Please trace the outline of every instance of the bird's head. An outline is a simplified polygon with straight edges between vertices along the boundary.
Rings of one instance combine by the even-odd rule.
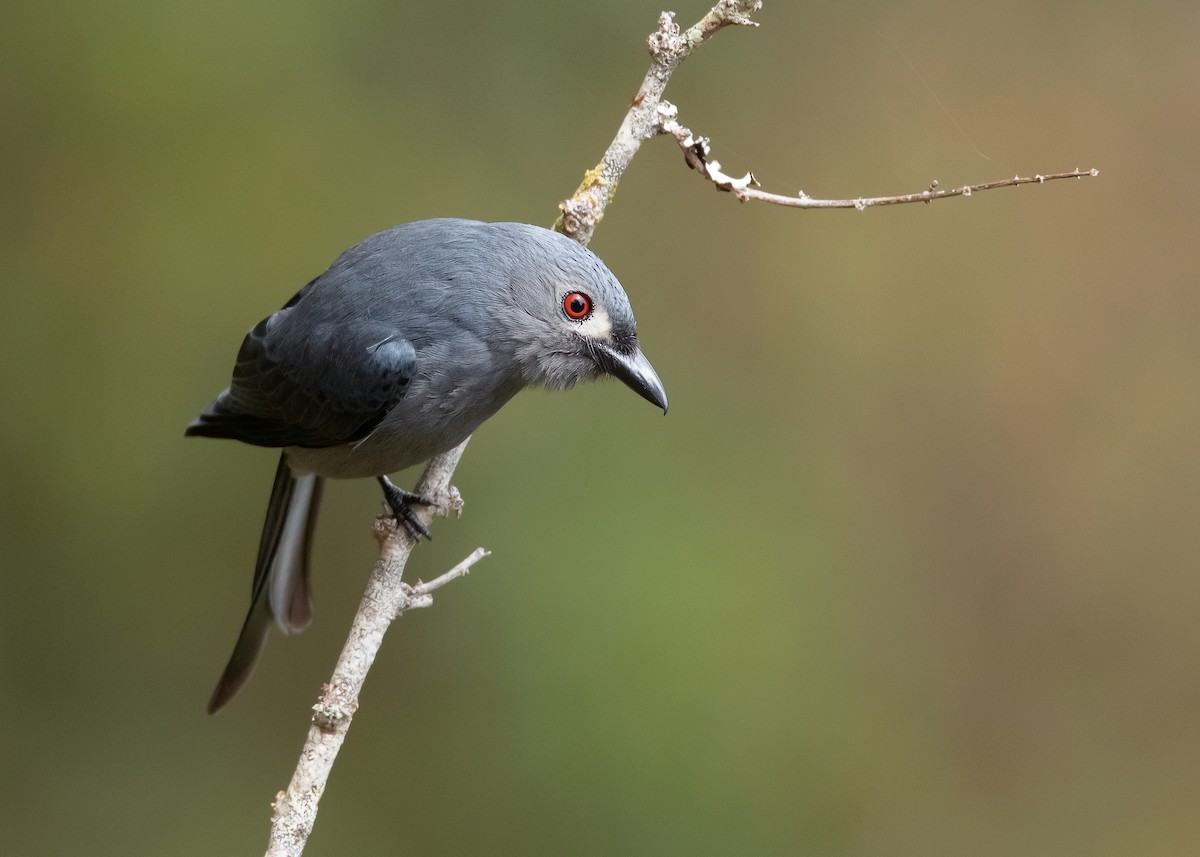
[[[668,399],[661,381],[638,345],[634,315],[621,284],[597,256],[565,236],[537,227],[520,224],[493,224],[512,232],[504,252],[510,257],[509,280],[504,290],[509,300],[506,324],[525,383],[559,390],[609,374],[666,412]]]

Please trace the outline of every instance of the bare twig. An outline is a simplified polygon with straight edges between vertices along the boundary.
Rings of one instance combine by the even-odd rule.
[[[699,21],[684,32],[674,21],[674,13],[664,12],[660,15],[658,28],[647,40],[651,64],[616,134],[599,164],[586,172],[583,181],[572,197],[559,203],[560,215],[553,227],[586,246],[613,196],[619,181],[642,142],[663,132],[658,108],[667,84],[676,67],[701,44],[725,27],[733,25],[757,26],[750,16],[761,8],[761,0],[721,0]]]
[[[720,163],[711,157],[710,140],[705,137],[698,137],[676,120],[677,108],[664,100],[658,107],[661,131],[674,137],[682,150],[688,166],[698,171],[719,190],[732,193],[740,202],[759,201],[797,208],[810,209],[851,208],[862,210],[871,207],[919,202],[929,203],[936,200],[959,196],[967,197],[976,192],[1025,184],[1040,183],[1056,179],[1094,177],[1100,175],[1097,169],[1082,170],[1078,168],[1071,171],[1012,178],[943,189],[935,179],[924,191],[894,196],[862,197],[851,199],[816,199],[801,191],[795,196],[786,196],[761,190],[758,182],[751,171],[740,177],[729,176],[722,171]]]

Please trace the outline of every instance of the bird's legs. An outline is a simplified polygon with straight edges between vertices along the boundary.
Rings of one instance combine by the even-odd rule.
[[[406,491],[398,487],[385,475],[380,475],[378,480],[383,490],[386,501],[396,520],[415,541],[422,537],[432,541],[431,533],[413,510],[412,505],[417,504],[428,506],[438,506],[437,501],[427,496]]]

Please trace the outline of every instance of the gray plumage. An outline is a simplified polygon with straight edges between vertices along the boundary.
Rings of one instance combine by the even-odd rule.
[[[254,327],[242,342],[230,384],[187,429],[187,435],[232,438],[256,445],[283,448],[259,550],[250,610],[229,664],[208,706],[211,713],[228,701],[248,677],[273,618],[286,633],[303,630],[311,618],[308,554],[324,478],[378,477],[398,520],[414,535],[427,534],[408,506],[424,500],[397,489],[385,477],[456,446],[522,388],[536,386],[560,389],[610,373],[665,410],[668,403],[661,383],[638,347],[634,317],[621,285],[594,254],[561,235],[532,225],[441,219],[404,224],[374,235],[342,254],[326,272],[299,291],[283,308]]]

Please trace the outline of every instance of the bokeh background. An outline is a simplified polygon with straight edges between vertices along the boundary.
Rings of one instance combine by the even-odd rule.
[[[740,206],[687,172],[673,143],[655,140],[638,156],[593,244],[632,294],[644,346],[671,392],[667,419],[617,384],[521,396],[477,434],[456,477],[468,511],[418,551],[409,573],[429,579],[481,544],[495,555],[390,633],[326,795],[308,853],[436,855],[1191,855],[1200,841],[1200,244],[1199,240],[1200,8],[1197,4],[942,2],[768,3],[758,30],[725,31],[681,68],[667,94],[731,173],[752,168],[769,189],[823,196],[866,196],[1094,165],[1102,176],[930,205],[843,213]],[[607,143],[646,68],[644,41],[661,8],[653,2],[16,2],[0,28],[0,364],[0,643],[0,851],[7,855],[254,855],[265,846],[270,799],[288,780],[320,682],[329,674],[376,551],[369,525],[382,506],[371,482],[331,485],[315,545],[317,621],[301,638],[272,638],[252,684],[217,718],[202,710],[241,623],[275,454],[230,443],[184,440],[182,428],[225,383],[243,333],[358,239],[397,222],[444,214],[547,224]],[[709,5],[697,0],[675,7],[688,24]]]

